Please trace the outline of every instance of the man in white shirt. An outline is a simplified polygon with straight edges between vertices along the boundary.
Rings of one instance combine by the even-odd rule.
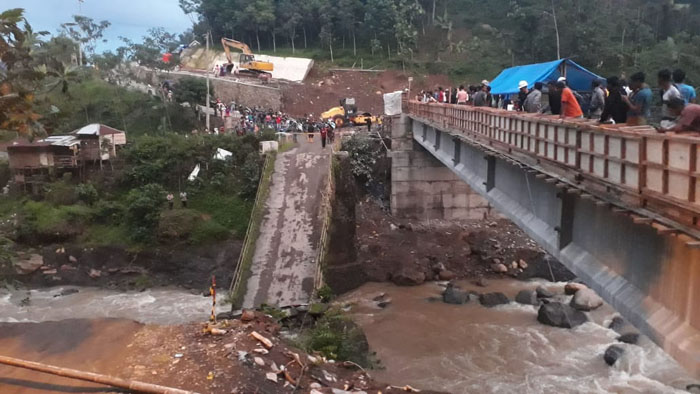
[[[668,104],[672,99],[683,99],[678,89],[672,84],[672,71],[665,69],[658,72],[658,83],[659,87],[662,91],[662,121],[674,121],[676,117],[674,115],[669,109]]]

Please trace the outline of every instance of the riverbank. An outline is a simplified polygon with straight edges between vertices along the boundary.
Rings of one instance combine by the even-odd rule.
[[[11,284],[20,285],[29,289],[40,289],[61,286],[83,286],[125,291],[134,290],[141,291],[153,287],[176,286],[201,294],[208,293],[211,277],[215,276],[220,286],[228,287],[231,281],[234,266],[240,252],[242,241],[235,239],[228,240],[205,246],[189,247],[157,247],[141,250],[133,250],[117,246],[100,246],[90,247],[72,244],[56,244],[44,246],[37,250],[29,251],[20,251],[14,262],[8,262],[2,269],[2,279]]]
[[[204,330],[205,324],[195,323],[176,326],[145,325],[125,320],[65,320],[60,322],[0,324],[0,347],[4,355],[50,364],[204,393],[272,393],[296,391],[328,394],[342,392],[399,392],[403,391],[377,382],[356,366],[328,361],[319,356],[309,355],[279,340],[279,327],[271,318],[256,314],[250,318],[221,321],[215,336]],[[0,365],[0,391],[4,394],[29,394],[53,392],[111,392],[117,391],[97,385]],[[253,331],[269,341],[268,346],[252,336]]]

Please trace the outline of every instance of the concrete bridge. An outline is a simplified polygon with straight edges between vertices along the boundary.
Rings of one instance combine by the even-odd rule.
[[[490,108],[409,102],[407,114],[392,119],[392,209],[395,215],[447,219],[480,216],[491,206],[509,218],[595,290],[633,324],[694,374],[700,376],[700,158],[700,137],[658,134],[652,127],[603,126],[587,120],[564,120],[550,116],[515,113]]]

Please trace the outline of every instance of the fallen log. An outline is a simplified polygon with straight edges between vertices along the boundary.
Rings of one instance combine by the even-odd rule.
[[[0,356],[0,364],[27,369],[49,374],[80,380],[97,383],[113,387],[126,389],[138,392],[156,394],[198,394],[194,392],[152,384],[123,379],[95,373],[65,368],[3,356]]]

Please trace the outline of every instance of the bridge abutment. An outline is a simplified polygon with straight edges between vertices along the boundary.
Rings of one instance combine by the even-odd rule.
[[[393,216],[419,220],[448,220],[481,219],[490,214],[491,208],[486,200],[473,190],[458,176],[422,147],[414,142],[411,120],[408,116],[404,115],[392,119],[391,128],[392,149],[391,188],[391,208]]]

